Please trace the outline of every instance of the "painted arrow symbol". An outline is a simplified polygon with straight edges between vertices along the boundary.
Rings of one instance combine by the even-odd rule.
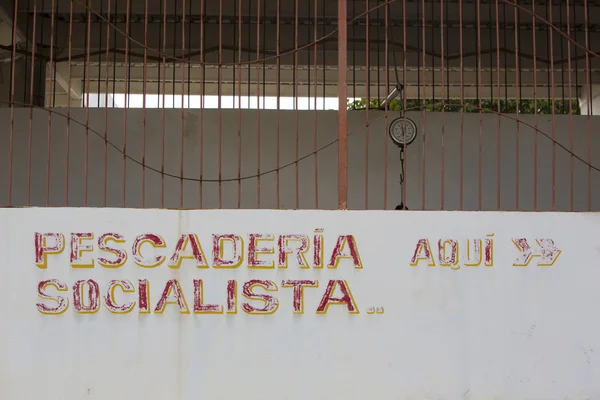
[[[511,242],[516,246],[520,253],[519,257],[514,261],[513,266],[528,266],[534,258],[538,258],[537,266],[552,266],[560,256],[562,252],[555,244],[553,240],[551,239],[540,238],[536,239],[537,246],[534,248],[530,245],[526,238],[514,238]]]

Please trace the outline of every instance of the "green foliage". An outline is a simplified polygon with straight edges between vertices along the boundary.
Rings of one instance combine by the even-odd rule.
[[[457,99],[444,100],[444,102],[438,99],[434,100],[427,100],[407,99],[406,103],[406,111],[419,111],[423,109],[429,112],[441,112],[442,108],[446,112],[460,112],[462,108],[463,112],[468,113],[488,112],[494,113],[498,112],[503,113],[517,113],[517,107],[520,114],[534,114],[537,107],[537,114],[551,114],[554,107],[554,114],[567,114],[580,115],[581,112],[578,100],[573,100],[570,109],[568,100],[539,100],[535,101],[530,99],[512,100],[485,100],[465,99],[461,108],[461,101]],[[364,99],[348,102],[347,110],[364,110],[368,101]],[[403,108],[403,102],[399,99],[394,99],[390,105],[389,109],[393,111],[401,111]],[[370,109],[377,109],[383,101],[383,99],[372,99],[369,101]]]

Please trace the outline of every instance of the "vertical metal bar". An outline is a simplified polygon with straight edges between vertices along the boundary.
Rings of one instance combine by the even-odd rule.
[[[421,22],[422,48],[422,60],[423,66],[422,70],[423,102],[421,110],[421,116],[423,132],[421,134],[421,143],[422,147],[421,158],[421,189],[422,193],[421,204],[421,209],[425,210],[426,182],[425,170],[426,162],[426,152],[425,148],[426,144],[425,134],[426,128],[426,109],[427,99],[426,76],[426,0],[422,0],[421,5],[422,18]]]
[[[44,83],[47,78],[45,69],[46,65],[43,64],[44,60],[42,58],[38,63],[42,67],[43,65],[43,72],[37,73],[37,81],[38,93],[36,97],[38,97],[38,101],[44,106],[48,106],[46,99],[46,86]],[[40,29],[39,28],[40,36],[40,46],[42,49],[46,47],[45,41],[47,36],[45,33],[45,26],[47,17],[45,4],[45,0],[41,0],[41,9],[45,11],[41,18]],[[43,87],[44,93],[40,92]],[[576,14],[574,17],[576,18]]]
[[[432,80],[431,84],[432,88],[431,92],[432,94],[432,111],[435,111],[436,97],[436,83],[435,79],[436,79],[435,67],[436,67],[435,63],[436,61],[435,56],[432,51],[431,58],[431,72]],[[434,50],[436,47],[436,40],[434,23],[435,23],[433,0],[429,9],[430,13],[431,35],[431,45]],[[440,20],[442,17],[440,15]]]
[[[13,159],[13,148],[14,126],[14,112],[15,78],[15,68],[17,40],[17,24],[18,4],[18,0],[14,0],[13,7],[12,45],[11,60],[11,72],[10,95],[11,119],[10,123],[9,146],[9,162],[8,185],[8,200],[7,204],[10,208],[12,204],[12,181]]]
[[[492,65],[493,65],[493,57],[494,55],[492,51],[493,47],[493,29],[492,25],[493,17],[492,5],[491,0],[488,4],[488,27],[489,45],[488,43],[489,49],[489,68],[490,90],[490,107],[492,107],[494,100],[494,77]]]
[[[241,58],[238,58],[236,51],[238,45],[237,42],[239,36],[239,32],[238,32],[240,24],[239,25],[238,5],[238,0],[232,0],[232,7],[234,11],[233,20],[233,32],[232,36],[233,42],[232,50],[231,51],[233,59],[232,68],[232,93],[233,91],[232,100],[232,108],[235,109],[236,107],[236,93],[238,82],[237,83],[236,67],[238,67],[237,63],[241,62]],[[240,192],[241,181],[238,179],[238,192]],[[238,198],[241,197],[241,193],[238,193]],[[192,3],[190,0],[190,4]],[[241,67],[241,63],[239,66]]]
[[[163,46],[162,41],[163,39],[162,34],[163,20],[162,16],[163,2],[166,0],[160,0],[160,12],[159,29],[157,29],[158,37],[158,55],[161,56],[160,52]],[[157,107],[159,107],[161,102],[161,62],[157,62],[157,86]]]
[[[252,26],[251,28],[252,23],[251,18],[252,6],[252,2],[248,0],[248,31],[246,36],[247,38],[247,61],[250,61],[251,57],[251,50]],[[252,63],[248,62],[248,66],[247,91],[248,95],[247,96],[247,109],[251,109],[251,99],[252,95],[251,92],[252,88],[251,79],[252,71],[251,64]]]
[[[306,97],[307,101],[307,110],[310,110],[311,103],[310,98],[311,100],[312,77],[311,75],[312,55],[312,50],[310,46],[306,46],[306,54],[307,58],[306,62],[307,80],[307,93]],[[312,15],[312,2],[309,0],[306,1],[307,7],[305,24],[306,26],[306,43],[307,45],[311,43],[311,34],[310,19]],[[267,77],[263,76],[263,82],[266,82],[266,78]],[[266,48],[266,44],[262,48]],[[317,44],[313,43],[315,45]]]
[[[123,143],[123,156],[122,193],[122,206],[126,208],[126,199],[127,179],[126,175],[127,159],[127,113],[129,106],[129,91],[127,90],[125,94],[124,109],[124,120]],[[127,0],[126,5],[126,18],[125,63],[125,75],[126,73],[125,83],[128,88],[130,78],[129,77],[129,62],[130,20],[130,16],[131,0]]]
[[[505,99],[505,103],[508,104],[508,59],[507,52],[504,52],[504,85]],[[508,48],[507,33],[508,30],[507,25],[507,21],[506,2],[503,5],[503,29],[502,27],[503,33],[503,44],[505,48]]]
[[[107,168],[108,162],[108,113],[109,103],[108,99],[109,93],[109,63],[110,55],[109,57],[110,37],[110,31],[111,25],[110,21],[111,11],[111,0],[108,0],[107,9],[106,43],[106,52],[105,89],[104,136],[103,169],[104,182],[103,183],[103,206],[107,207],[107,188],[108,172]]]
[[[578,102],[577,105],[578,105],[579,113],[581,113],[581,108],[578,100],[581,98],[581,86],[579,80],[579,75],[578,71],[580,70],[579,65],[580,58],[579,53],[579,43],[578,34],[580,31],[577,21],[578,21],[577,10],[578,9],[576,0],[572,3],[573,15],[573,26],[572,28],[574,36],[573,38],[576,44],[578,44],[574,46],[574,60],[575,64],[573,72],[575,72],[575,77],[574,75],[575,83],[574,81],[575,98]],[[577,112],[577,110],[574,111]]]
[[[161,208],[164,208],[165,188],[165,112],[166,74],[166,44],[167,18],[167,0],[162,0],[163,6],[162,12],[163,22],[162,59],[163,78],[162,81],[162,98],[161,121],[162,134],[161,143]]]
[[[535,0],[532,4],[532,30],[533,52],[533,85],[534,107],[534,126],[535,130],[534,135],[534,159],[533,163],[534,173],[534,211],[537,211],[538,205],[538,132],[538,126],[539,122],[538,111],[537,88],[537,56],[536,23],[536,17]]]
[[[376,38],[377,48],[376,52],[377,56],[377,100],[379,105],[382,98],[381,93],[381,80],[380,71],[381,73],[380,56],[381,53],[380,48],[380,26],[381,28],[380,21],[380,9],[379,5],[381,0],[377,0],[377,13],[376,17],[377,21],[377,36]]]
[[[176,53],[177,49],[176,45],[177,39],[177,31],[178,15],[177,0],[171,0],[173,7],[174,14],[173,21],[172,26],[173,24],[173,41],[172,58],[172,81],[171,79],[172,87],[171,98],[172,108],[175,109],[176,89]],[[181,10],[184,12],[186,10]]]
[[[68,106],[67,115],[67,121],[66,144],[66,181],[65,200],[65,204],[68,208],[69,204],[69,173],[70,165],[69,167],[70,151],[70,132],[71,110],[71,78],[71,69],[72,47],[73,14],[73,2],[70,2],[69,15],[69,23],[68,46],[68,71],[67,108]]]
[[[143,97],[142,101],[143,105],[142,138],[142,208],[145,208],[146,166],[145,159],[146,161],[146,136],[147,114],[147,60],[148,38],[148,0],[145,0],[144,19],[144,42],[143,65]]]
[[[497,75],[496,79],[497,91],[497,123],[496,142],[497,152],[496,156],[497,162],[497,210],[501,211],[501,87],[500,80],[501,82],[500,65],[500,34],[499,21],[500,17],[498,0],[495,1],[496,25],[496,65]]]
[[[571,40],[570,42],[571,35],[570,12],[570,5],[569,0],[566,0],[567,33],[569,38],[567,41],[567,56],[568,82],[569,114],[569,118],[570,158],[570,212],[574,211],[574,147],[573,122],[572,81],[571,46]],[[563,98],[564,96],[564,89],[563,91]]]
[[[50,201],[49,203],[50,187],[50,177],[51,155],[51,143],[52,121],[52,112],[49,108],[48,112],[47,121],[48,130],[47,128],[47,154],[46,177],[46,200],[45,204],[48,208]],[[53,69],[55,69],[54,56],[55,14],[55,0],[52,0],[51,21],[50,46],[49,71],[49,76],[53,76]]]
[[[241,85],[242,77],[242,64],[239,64],[237,81],[238,87],[238,161],[238,209],[241,208],[241,163],[242,145],[241,141],[242,121],[242,112],[241,107],[242,89]],[[242,4],[242,0],[238,0],[238,18],[237,23],[238,27],[237,31],[238,35],[237,37],[238,45],[238,61],[241,63],[242,59],[242,11],[243,13]]]
[[[356,98],[356,40],[356,19],[355,21],[356,15],[356,1],[352,1],[352,10],[351,14],[352,18],[352,40],[353,44],[352,49],[352,98]]]
[[[299,23],[298,19],[299,17],[298,0],[295,0],[295,31],[294,38],[295,42],[294,61],[294,92],[295,96],[294,103],[296,123],[295,132],[296,137],[295,154],[295,177],[296,191],[295,208],[299,210],[299,162],[298,164],[299,156],[299,127],[298,86],[298,49]]]
[[[518,90],[518,96],[519,102],[522,98],[522,86],[523,88],[521,76],[522,76],[522,69],[519,69],[518,73],[519,77],[519,81],[520,83],[517,88]],[[519,65],[522,65],[522,61],[521,63],[522,57],[520,51],[517,53],[515,53],[518,58]],[[517,39],[518,41],[518,46],[519,50],[522,46],[521,45],[521,37],[523,37],[519,34]],[[520,11],[518,11],[518,16],[519,26],[521,21],[520,16]],[[519,4],[519,0],[514,0],[517,5]],[[514,8],[517,9],[517,7]]]
[[[314,42],[313,49],[314,53],[313,57],[314,66],[313,64],[314,72],[314,85],[313,130],[313,146],[314,168],[315,198],[315,208],[319,209],[319,195],[318,191],[319,187],[318,182],[318,158],[317,149],[318,141],[317,118],[318,115],[317,110],[317,101],[318,93],[317,95],[318,73],[317,66],[318,44],[318,0],[314,0]],[[279,43],[278,45],[278,53],[279,51]],[[278,42],[279,40],[279,34],[278,36]]]
[[[222,209],[222,84],[223,42],[223,31],[222,27],[223,23],[223,0],[219,0],[219,14],[218,27],[219,31],[218,38],[219,42],[218,47],[218,120],[218,168],[219,190],[218,200],[219,202],[219,209]]]
[[[515,210],[519,212],[519,169],[520,165],[519,161],[520,123],[519,119],[520,109],[520,94],[519,96],[520,82],[519,49],[519,28],[520,22],[519,9],[516,5],[514,9],[515,43],[515,79],[516,85],[515,89],[516,107],[516,120],[515,143],[515,164],[516,168],[515,177]],[[515,0],[517,5],[519,0]]]
[[[130,104],[131,84],[131,68],[130,55],[130,51],[127,52],[128,61],[125,67],[127,71],[128,76],[126,80],[126,106],[128,109]],[[128,45],[131,39],[131,25],[132,21],[131,14],[131,1],[127,11],[129,14],[129,20],[125,22],[130,33],[128,34],[126,39]]]
[[[257,100],[257,208],[261,208],[261,150],[261,132],[260,87],[260,64],[258,60],[260,60],[260,26],[261,6],[260,1],[257,1],[257,13],[256,22],[257,26],[256,35],[256,82],[257,94],[256,92]]]
[[[406,0],[402,0],[403,12],[402,11],[403,27],[403,90],[402,94],[403,100],[403,128],[406,132],[406,126],[407,98],[406,92],[408,87],[407,84],[407,34],[406,7]],[[403,170],[402,171],[402,196],[401,203],[407,208],[407,183],[408,157],[406,157],[405,161],[402,165]]]
[[[115,29],[113,41],[113,49],[114,47],[113,56],[113,69],[112,92],[113,97],[112,104],[113,109],[115,105],[116,77],[116,71],[117,59],[116,61],[117,53],[117,33]],[[115,0],[115,20],[114,25],[116,29],[118,27],[118,16],[119,4],[119,0]]]
[[[366,21],[365,28],[365,58],[366,90],[365,113],[365,190],[365,209],[369,210],[369,144],[370,126],[369,121],[370,99],[370,84],[371,86],[370,77],[370,21],[369,0],[365,0],[365,10],[366,14],[365,17]]]
[[[465,109],[464,100],[464,71],[463,48],[463,0],[459,0],[459,37],[460,35],[459,43],[460,51],[459,49],[460,67],[460,140],[459,138],[460,145],[460,153],[459,157],[460,161],[460,183],[459,188],[460,192],[459,199],[459,209],[463,211],[464,183],[464,107]]]
[[[87,0],[87,37],[86,60],[87,58],[86,67],[87,69],[85,74],[86,78],[84,81],[86,98],[85,99],[86,112],[85,135],[85,145],[84,168],[84,207],[87,207],[88,203],[88,193],[89,171],[89,162],[88,158],[89,154],[89,111],[90,107],[89,102],[90,91],[91,69],[90,51],[91,41],[91,6],[92,8],[91,0]]]
[[[55,66],[53,75],[53,79],[52,86],[53,84],[52,95],[52,106],[54,107],[56,104],[56,80],[57,76],[56,61],[54,66]],[[57,49],[58,47],[58,40],[60,28],[60,25],[56,25],[56,32],[53,32],[54,36],[54,40],[53,44]],[[59,10],[59,5],[57,2],[56,6],[55,15],[57,15]]]
[[[262,43],[263,43],[261,51],[262,51],[261,55],[262,63],[262,89],[263,105],[263,109],[266,108],[266,83],[267,79],[266,74],[266,59],[265,61],[267,48],[266,46],[267,16],[266,0],[262,0],[263,8],[263,12],[265,23],[264,22],[265,27],[262,30]]]
[[[205,0],[201,0],[200,37],[200,65],[202,78],[200,82],[200,94],[199,127],[199,148],[200,152],[199,157],[199,172],[200,176],[199,185],[199,202],[200,208],[203,208],[203,145],[204,133],[203,126],[204,120],[205,82],[205,56],[204,58],[205,44],[204,42],[205,38],[204,27],[205,11],[206,5]],[[240,75],[241,73],[241,65],[240,67]],[[241,96],[241,90],[239,94]]]
[[[28,178],[27,205],[31,206],[31,193],[32,151],[32,142],[33,120],[33,105],[35,74],[35,63],[36,37],[36,27],[37,5],[37,0],[34,0],[33,10],[32,45],[31,67],[30,76],[30,119],[29,124],[28,147]]]
[[[325,110],[326,82],[326,66],[327,54],[325,49],[326,45],[322,45],[322,72],[323,70],[322,77],[322,83],[323,105],[323,110]],[[321,12],[324,19],[326,15],[326,0],[323,0],[322,3],[322,10]],[[322,37],[325,37],[326,33],[326,25],[325,21],[322,25]]]
[[[386,1],[384,15],[385,20],[384,23],[385,28],[384,47],[385,54],[384,58],[385,68],[385,97],[387,97],[390,92],[389,73],[389,5]],[[388,160],[388,140],[384,140],[384,148],[383,187],[384,194],[383,197],[383,210],[387,209],[387,200],[388,184],[387,180]],[[388,115],[389,105],[387,105],[384,110],[385,130],[387,133],[389,124]]]
[[[25,32],[25,47],[24,62],[26,66],[29,59],[29,39],[30,41],[29,33],[30,17],[29,19],[30,1],[32,0],[27,0],[26,11],[26,18],[25,16],[26,21]],[[23,103],[27,102],[26,101],[28,83],[30,86],[32,82],[28,82],[25,80],[23,87]],[[35,41],[35,38],[32,40]]]
[[[102,53],[101,49],[103,48],[103,38],[102,36],[103,32],[104,20],[101,18],[98,22],[98,36],[99,41],[97,55],[98,73],[97,71],[98,76],[97,81],[97,107],[100,107],[101,101],[101,86],[102,64]],[[100,10],[99,12],[101,16],[104,14],[104,0],[100,0]]]
[[[191,83],[192,75],[191,70],[192,62],[191,58],[192,56],[191,52],[192,34],[192,22],[193,24],[192,15],[192,8],[193,2],[189,0],[188,13],[190,19],[188,23],[188,34],[187,63],[187,97],[188,101],[187,108],[191,108]],[[232,77],[234,82],[233,85],[235,89],[235,66],[234,64]],[[235,0],[233,0],[234,6],[235,8]]]
[[[559,37],[560,47],[560,56],[561,64],[560,62],[561,76],[561,94],[562,102],[560,103],[561,107],[560,115],[565,113],[565,87],[564,80],[565,82],[564,71],[564,50],[563,41],[562,37]],[[562,6],[563,2],[559,2],[559,28],[562,32],[563,28],[563,21]]]
[[[450,89],[451,85],[450,78],[451,74],[450,61],[450,57],[446,57],[446,73],[448,78],[446,88],[446,99],[448,106],[448,110],[451,110],[452,104],[453,103],[452,96]],[[452,6],[447,5],[445,9],[445,19],[448,23],[445,36],[446,44],[446,50],[449,51],[450,47],[450,29],[454,24],[450,24],[449,10]],[[490,35],[490,49],[491,47],[491,33]],[[491,13],[491,6],[490,8],[490,15]],[[490,26],[490,32],[491,30],[491,24]],[[491,15],[490,18],[491,21]]]
[[[280,209],[280,107],[281,85],[281,63],[280,56],[281,42],[280,44],[281,34],[280,18],[281,8],[281,0],[277,0],[276,21],[276,36],[277,47],[276,51],[277,57],[276,61],[277,75],[276,79],[277,83],[276,93],[277,97],[276,101],[277,105],[276,116],[276,164],[277,168],[276,175],[276,208]],[[316,57],[315,62],[316,64]]]
[[[552,13],[553,6],[552,2],[548,2],[549,14],[549,21],[550,23],[548,27],[549,35],[550,61],[551,87],[551,108],[552,118],[551,116],[552,124],[552,141],[553,139],[552,148],[552,211],[556,211],[556,142],[555,119],[555,91],[554,56],[553,31],[553,11]]]
[[[252,23],[251,18],[252,6],[252,2],[248,0],[248,21],[247,44],[247,60],[250,61],[251,55],[251,48],[252,26],[251,28]],[[251,77],[252,71],[251,64],[249,61],[248,66],[248,74],[247,83],[248,81],[247,90],[247,108],[250,109],[251,107],[251,96],[252,98],[251,89],[252,91]]]
[[[444,87],[445,83],[444,60],[445,56],[444,51],[444,1],[440,0],[440,35],[441,57],[441,88],[442,86],[441,95],[442,108],[441,111],[441,125],[442,123],[441,132],[441,209],[445,210],[445,176],[444,172],[445,154],[444,142],[445,134],[445,98]]]
[[[422,77],[421,70],[421,58],[418,49],[422,48],[421,42],[422,38],[419,32],[420,25],[418,24],[422,21],[421,15],[422,7],[418,7],[418,3],[416,7],[417,11],[417,16],[415,25],[415,29],[416,33],[415,34],[417,42],[417,49],[415,49],[416,53],[417,67],[417,104],[421,107],[418,111],[422,111],[422,107],[425,103],[421,101],[421,81]]]
[[[481,90],[482,83],[481,78],[481,5],[481,0],[477,0],[477,23],[476,27],[477,31],[477,84],[477,94],[479,113],[479,129],[478,152],[478,210],[482,210],[482,152],[483,130],[483,124]]]
[[[186,5],[185,0],[182,0],[182,14],[181,33],[182,37],[181,50],[181,102],[182,100],[181,109],[181,121],[180,166],[180,209],[184,209],[184,194],[183,190],[184,182],[184,138],[185,116],[184,112],[185,104],[185,65],[189,64],[189,60],[186,62],[184,57],[185,51],[185,25],[186,21],[185,17],[186,13]],[[189,104],[189,97],[188,102]]]
[[[338,208],[343,210],[347,209],[347,107],[346,109],[347,101],[347,0],[338,0]]]
[[[587,158],[588,170],[588,198],[587,196],[588,211],[592,211],[592,170],[591,157],[592,153],[591,146],[591,100],[591,88],[590,65],[589,53],[588,49],[590,49],[589,30],[589,18],[588,1],[584,0],[584,21],[585,45],[586,49],[585,54],[585,72],[586,78],[587,118],[588,154]]]
[[[87,71],[87,58],[88,57],[84,57],[83,62],[83,82],[81,86],[82,90],[81,97],[81,104],[79,104],[79,107],[86,107],[87,103],[86,102],[86,93]],[[84,36],[84,47],[85,55],[87,56],[88,40],[87,33],[89,22],[86,17],[85,22],[85,30],[86,34]],[[87,0],[86,1],[86,14],[87,16],[88,7]]]

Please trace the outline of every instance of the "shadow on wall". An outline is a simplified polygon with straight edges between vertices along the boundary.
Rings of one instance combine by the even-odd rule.
[[[50,130],[47,111],[35,109],[31,123],[31,154],[29,158],[30,109],[15,109],[12,160],[12,206],[45,206],[47,198],[50,206],[93,206],[165,208],[231,208],[334,209],[337,204],[337,113],[333,111],[260,111],[260,125],[257,111],[223,110],[220,118],[218,110],[166,110],[163,124],[162,110],[147,110],[145,123],[141,109],[128,109],[126,115],[123,109],[89,109],[89,129],[78,123],[86,120],[86,109],[71,109],[72,121],[52,112]],[[510,116],[464,114],[462,123],[460,113],[408,113],[418,126],[420,137],[406,150],[406,206],[412,210],[457,210],[462,208],[468,210],[552,210],[554,201],[556,210],[570,211],[573,198],[573,209],[579,211],[600,210],[600,174],[538,132],[536,140],[534,115],[520,116],[520,125]],[[362,110],[348,113],[348,185],[350,209],[393,209],[401,203],[399,180],[399,152],[387,135],[386,123],[399,114],[369,111],[369,125]],[[569,149],[572,131],[573,152],[585,161],[591,153],[591,164],[600,168],[600,118],[557,116],[538,116],[539,129]],[[6,124],[0,139],[0,205],[8,205],[11,124]],[[10,109],[1,109],[0,118],[10,122]],[[123,157],[125,138],[128,158]],[[143,173],[142,160],[148,165]],[[105,132],[110,144],[105,146]]]

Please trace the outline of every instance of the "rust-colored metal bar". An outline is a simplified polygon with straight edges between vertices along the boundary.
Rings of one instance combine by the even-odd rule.
[[[534,108],[534,125],[535,129],[534,134],[534,155],[533,168],[534,204],[533,209],[537,212],[538,206],[538,133],[539,120],[537,107],[538,103],[537,94],[537,49],[536,26],[536,19],[535,0],[532,4],[532,32],[533,54],[533,86]]]
[[[123,151],[123,160],[122,164],[123,168],[122,175],[122,207],[126,207],[127,179],[126,171],[127,173],[127,119],[129,104],[129,90],[125,90],[124,109]],[[126,18],[125,63],[125,77],[126,87],[129,87],[129,57],[130,35],[130,18],[131,0],[127,0],[126,5],[127,8],[126,13]]]
[[[348,202],[347,195],[347,117],[347,20],[347,0],[338,0],[338,209],[345,210]]]
[[[32,39],[32,52],[30,76],[30,91],[29,95],[30,99],[30,107],[28,143],[28,154],[27,158],[28,162],[28,176],[27,183],[28,187],[27,194],[27,205],[31,207],[31,186],[32,164],[32,147],[33,125],[33,103],[35,80],[35,66],[36,36],[36,27],[37,5],[37,0],[34,0],[33,8]]]
[[[103,185],[103,206],[107,207],[108,171],[108,129],[109,89],[109,51],[108,46],[110,38],[110,31],[111,25],[110,21],[111,9],[111,0],[108,0],[107,9],[107,16],[106,39],[107,46],[105,64],[105,97],[104,130],[104,146],[103,159],[104,163],[103,170],[103,176],[104,180]]]
[[[483,183],[482,168],[482,153],[483,131],[482,101],[481,90],[481,68],[482,70],[481,63],[481,0],[477,0],[477,21],[476,25],[477,33],[476,35],[477,39],[477,94],[479,113],[479,129],[478,152],[478,210],[482,210],[482,187]]]
[[[496,71],[497,75],[496,78],[497,100],[497,121],[496,144],[497,184],[497,211],[501,210],[501,156],[501,83],[501,71],[500,67],[501,63],[500,61],[501,57],[499,18],[500,20],[498,0],[496,0],[495,5],[496,21],[495,25],[496,31]]]
[[[570,161],[570,211],[574,212],[574,182],[575,178],[574,171],[574,145],[573,124],[572,91],[572,80],[571,47],[571,41],[567,39],[567,56],[568,82],[569,116],[569,139]],[[566,0],[567,33],[570,39],[571,35],[570,10],[570,0]]]
[[[8,181],[8,199],[7,204],[10,208],[12,204],[12,186],[13,164],[13,151],[14,143],[13,145],[14,133],[14,108],[15,86],[15,66],[16,58],[17,36],[17,24],[18,0],[14,0],[13,7],[14,7],[13,14],[12,39],[11,68],[10,98],[11,115],[10,120],[9,147],[9,158]]]
[[[161,127],[162,131],[161,144],[161,208],[164,208],[165,190],[165,112],[166,104],[165,106],[166,94],[166,53],[167,9],[167,0],[163,0],[163,8],[162,12],[163,22],[162,58],[162,69],[163,73],[162,82],[162,96],[161,119]]]
[[[459,0],[459,48],[460,90],[460,133],[459,138],[460,150],[459,148],[460,177],[459,192],[460,190],[459,201],[459,209],[463,211],[464,203],[464,70],[463,47],[463,0]]]
[[[389,5],[386,1],[384,12],[384,17],[385,19],[384,24],[385,30],[384,45],[385,57],[384,55],[385,73],[385,98],[389,95],[390,91],[389,72]],[[383,210],[387,209],[388,187],[388,140],[384,136],[383,167]],[[388,132],[389,122],[388,116],[389,112],[389,103],[384,109],[385,132]]]
[[[299,1],[295,0],[295,29],[294,38],[295,42],[294,63],[294,89],[295,99],[294,103],[296,124],[295,129],[295,161],[295,208],[299,210],[299,165],[298,161],[300,156],[299,155],[299,109],[298,102],[299,98],[298,91],[298,68],[299,70],[298,61],[299,53],[298,49],[299,27],[299,9],[298,7]]]
[[[591,130],[591,88],[590,65],[589,52],[585,51],[586,88],[587,108],[587,120],[588,152],[587,156],[588,172],[588,190],[587,205],[588,211],[592,211],[592,168],[591,159],[592,161],[591,139],[592,135]],[[589,31],[589,18],[588,1],[584,0],[584,20],[585,46],[586,50],[590,48]]]
[[[88,203],[89,163],[89,113],[90,107],[89,103],[90,91],[90,84],[91,62],[90,58],[91,36],[91,0],[87,0],[87,39],[86,54],[87,52],[86,69],[87,69],[85,74],[86,78],[84,83],[85,87],[85,103],[86,111],[85,134],[84,169],[84,207],[87,207]]]
[[[222,207],[222,144],[223,139],[222,138],[222,74],[223,52],[223,0],[219,0],[219,4],[218,39],[219,43],[218,58],[219,63],[218,68],[218,177],[219,181],[218,198],[218,205],[220,210]]]
[[[47,153],[46,176],[46,196],[45,203],[46,207],[49,207],[50,203],[49,199],[50,195],[50,177],[51,155],[52,112],[48,106],[47,127]],[[48,63],[49,69],[49,76],[54,77],[53,73],[55,65],[53,61],[54,55],[54,44],[55,36],[54,38],[55,30],[55,0],[52,0],[51,21],[50,44],[50,59]],[[46,98],[47,102],[49,102],[49,98]]]
[[[242,106],[241,102],[242,96],[242,66],[240,65],[238,69],[237,81],[238,87],[238,137],[238,204],[238,209],[241,209],[241,182],[242,157],[241,159],[242,151],[242,144],[241,140],[242,130]],[[238,37],[237,35],[238,47],[238,61],[242,62],[242,30],[243,26],[242,21],[242,12],[243,14],[242,0],[238,0],[238,14],[237,29]]]
[[[199,205],[202,210],[203,206],[203,174],[204,170],[203,165],[203,157],[204,131],[203,127],[204,125],[205,85],[204,79],[200,80],[200,99],[199,122],[199,172],[200,176],[199,185]],[[201,0],[200,37],[200,65],[202,78],[205,76],[205,67],[204,63],[205,59],[205,41],[204,22],[205,16],[206,0]],[[241,90],[240,92],[240,99],[241,97]],[[240,70],[241,72],[241,65]]]
[[[144,19],[144,44],[143,67],[143,97],[142,101],[143,105],[142,128],[142,201],[142,208],[145,208],[146,176],[146,143],[147,111],[147,58],[148,36],[148,0],[145,0]]]
[[[364,189],[365,195],[365,209],[369,210],[369,139],[370,133],[369,114],[371,97],[370,92],[370,21],[369,0],[365,0],[365,62],[366,67],[365,70],[366,91],[365,112],[365,185]]]
[[[259,60],[261,59],[260,54],[260,28],[261,6],[260,1],[257,1],[256,32],[256,87],[257,91],[256,95],[257,97],[257,208],[260,209],[261,205],[261,117],[260,94],[260,64]]]
[[[441,57],[441,97],[442,106],[441,113],[441,184],[441,209],[445,210],[445,175],[444,171],[445,161],[445,150],[444,146],[445,132],[445,97],[444,88],[445,82],[444,61],[445,57],[444,50],[444,1],[440,0],[440,35]]]
[[[421,15],[422,13],[421,29],[422,43],[421,41],[422,51],[422,77],[423,99],[423,103],[421,106],[421,123],[422,125],[421,140],[421,210],[425,210],[426,182],[426,176],[425,172],[426,164],[426,133],[425,135],[427,125],[426,116],[427,90],[426,79],[426,12],[427,8],[426,4],[426,0],[422,0],[421,5]]]
[[[520,162],[519,158],[520,152],[520,119],[519,115],[520,105],[520,76],[519,53],[520,52],[519,45],[519,39],[520,35],[519,28],[520,23],[519,8],[514,7],[515,34],[514,38],[515,50],[515,80],[516,84],[515,89],[516,109],[515,151],[515,210],[519,212],[519,197],[520,179],[519,172]],[[518,4],[518,0],[514,0],[516,1]]]
[[[553,27],[553,6],[550,1],[548,5],[549,13],[549,18],[550,26],[548,27],[549,37],[550,61],[551,89],[551,108],[552,118],[551,116],[552,124],[552,141],[553,139],[552,148],[552,211],[556,211],[556,141],[555,118],[555,88],[554,65]]]
[[[281,0],[277,0],[276,20],[277,46],[276,52],[277,52],[276,64],[277,72],[277,96],[276,103],[277,101],[276,120],[276,164],[277,168],[276,175],[276,206],[278,210],[280,207],[280,107],[281,85],[281,63],[280,56],[281,42],[280,44],[281,36],[280,14],[281,12]]]
[[[184,209],[184,190],[183,192],[184,184],[184,147],[185,143],[184,139],[185,117],[185,66],[190,63],[182,61],[181,64],[181,118],[180,125],[181,123],[180,142],[180,209]],[[185,0],[182,0],[181,35],[182,33],[181,53],[185,55],[185,44],[186,4]],[[189,97],[188,102],[189,104]]]
[[[70,158],[70,133],[71,111],[71,87],[72,83],[71,68],[72,44],[73,22],[73,2],[70,2],[69,15],[68,51],[68,69],[67,109],[67,115],[66,146],[66,172],[65,205],[69,207],[69,174],[70,166],[69,162]]]
[[[402,4],[403,10],[402,14],[403,26],[403,88],[402,96],[403,100],[403,127],[405,133],[406,131],[407,123],[406,119],[407,105],[407,98],[406,94],[407,82],[407,39],[406,4],[406,0],[402,0]],[[403,170],[401,171],[402,175],[402,194],[401,203],[407,208],[407,185],[408,157],[406,157],[402,166]]]
[[[319,195],[318,172],[318,155],[317,153],[318,139],[317,116],[318,118],[317,107],[317,99],[318,71],[317,67],[318,45],[318,0],[314,0],[314,35],[313,58],[314,66],[313,64],[314,72],[314,90],[313,125],[313,146],[314,168],[315,201],[315,208],[319,209]],[[278,44],[279,42],[279,34],[278,36]],[[278,45],[278,53],[279,51],[279,43]]]

